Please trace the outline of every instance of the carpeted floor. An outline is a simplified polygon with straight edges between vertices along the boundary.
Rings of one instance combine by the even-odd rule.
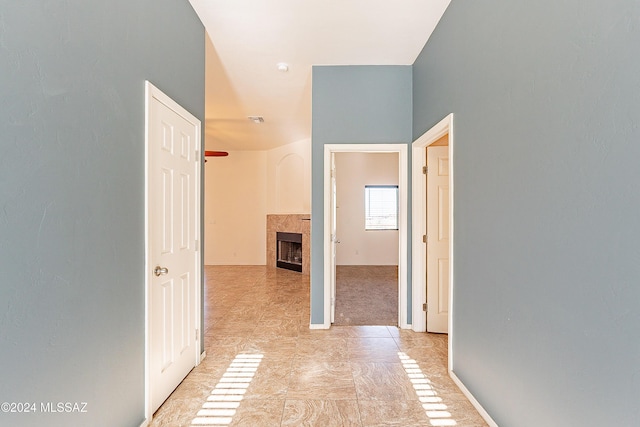
[[[336,273],[336,304],[334,325],[384,325],[393,326],[398,324],[398,266],[337,266]]]

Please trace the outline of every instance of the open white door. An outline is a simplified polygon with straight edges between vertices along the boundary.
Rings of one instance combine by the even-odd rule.
[[[428,146],[427,151],[427,260],[427,332],[448,333],[449,291],[449,193],[449,146]]]
[[[199,198],[200,162],[200,122],[156,88],[147,82],[147,286],[147,328],[148,350],[147,366],[148,384],[147,396],[151,414],[157,409],[199,361],[199,342],[200,258],[198,244],[200,217]]]
[[[336,289],[336,261],[337,243],[339,243],[336,233],[337,227],[337,215],[336,178],[335,153],[331,153],[331,209],[330,207],[331,216],[330,220],[331,226],[330,248],[331,252],[330,256],[331,268],[331,275],[330,279],[331,285],[331,298],[330,302],[331,306],[331,314],[330,318],[332,324],[335,322]]]

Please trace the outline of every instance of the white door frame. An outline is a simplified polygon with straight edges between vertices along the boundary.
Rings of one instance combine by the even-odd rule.
[[[399,241],[398,248],[399,252],[398,267],[399,294],[398,299],[398,327],[405,329],[410,327],[407,321],[407,268],[408,260],[407,251],[408,239],[407,230],[408,222],[407,218],[408,196],[408,148],[407,144],[324,144],[324,231],[323,235],[324,249],[324,317],[323,328],[328,329],[331,325],[331,268],[336,268],[331,259],[330,219],[331,211],[331,157],[333,153],[344,152],[389,153],[398,153],[398,167],[399,179],[398,183],[399,205],[399,218],[398,229]]]
[[[145,267],[145,279],[144,283],[145,289],[145,419],[141,426],[146,426],[150,422],[153,415],[151,411],[150,356],[150,311],[151,295],[150,288],[152,281],[152,266],[150,258],[151,254],[150,187],[150,115],[151,103],[154,98],[170,108],[196,126],[195,151],[195,161],[197,162],[196,175],[194,182],[196,195],[194,203],[195,219],[195,236],[201,236],[201,195],[200,191],[201,179],[201,122],[182,107],[149,82],[145,80]],[[201,319],[201,252],[201,246],[198,240],[196,244],[195,259],[196,264],[195,273],[196,292],[195,297],[195,316],[194,323],[200,331]],[[200,352],[202,332],[201,330],[195,345],[195,364],[199,365],[203,356]]]
[[[412,285],[413,305],[412,329],[417,332],[426,332],[426,314],[422,306],[426,299],[426,246],[422,239],[426,232],[426,216],[427,212],[426,199],[426,182],[424,178],[423,169],[426,165],[425,149],[448,133],[449,165],[449,258],[450,262],[448,327],[449,333],[449,370],[452,366],[451,350],[452,336],[454,331],[452,322],[453,304],[454,266],[454,239],[454,223],[453,219],[454,207],[454,151],[453,114],[450,114],[413,142],[412,147],[412,251]]]

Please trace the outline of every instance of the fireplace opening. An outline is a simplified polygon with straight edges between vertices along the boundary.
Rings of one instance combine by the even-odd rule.
[[[276,238],[277,242],[276,257],[276,263],[277,267],[288,269],[293,271],[302,272],[302,234],[296,233],[277,232]]]

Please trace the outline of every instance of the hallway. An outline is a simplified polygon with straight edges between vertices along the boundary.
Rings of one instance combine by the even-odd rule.
[[[244,426],[251,427],[274,426],[450,426],[479,427],[487,425],[448,376],[446,367],[447,353],[447,336],[404,331],[392,326],[335,326],[328,330],[309,330],[309,277],[298,273],[261,266],[205,266],[205,346],[207,357],[188,376],[157,412],[150,426]]]

